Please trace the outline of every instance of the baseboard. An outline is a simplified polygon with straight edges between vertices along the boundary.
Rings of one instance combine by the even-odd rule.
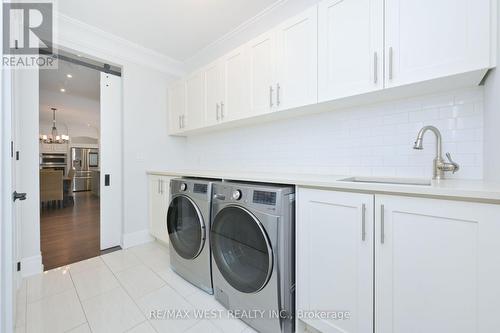
[[[150,234],[149,229],[144,229],[146,230],[143,230],[131,233],[125,234],[123,236],[122,248],[126,249],[135,246],[147,243],[154,241],[154,236],[153,238]]]
[[[43,272],[42,256],[41,255],[37,255],[35,256],[27,257],[21,259],[21,275],[23,278],[38,274]]]

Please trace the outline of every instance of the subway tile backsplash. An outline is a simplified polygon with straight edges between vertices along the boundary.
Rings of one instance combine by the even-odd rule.
[[[374,105],[348,109],[255,125],[236,128],[187,138],[186,147],[186,166],[190,168],[217,170],[291,172],[347,175],[427,177],[432,176],[432,161],[435,155],[433,133],[427,133],[424,142],[424,151],[412,150],[413,143],[419,129],[425,125],[434,125],[441,130],[443,137],[443,152],[451,152],[453,159],[461,165],[460,171],[448,177],[464,179],[481,179],[483,175],[483,87],[474,88]]]

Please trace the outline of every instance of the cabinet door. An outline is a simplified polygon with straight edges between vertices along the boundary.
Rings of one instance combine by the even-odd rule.
[[[376,333],[439,332],[469,333],[474,332],[484,333],[498,331],[500,306],[500,262],[497,257],[500,251],[500,206],[475,203],[403,197],[383,196],[376,196],[376,235],[375,239],[376,305]]]
[[[297,275],[296,279],[297,289],[297,311],[349,311],[351,318],[345,320],[323,319],[303,319],[306,323],[322,332],[349,333],[355,332],[364,333],[373,331],[373,199],[372,195],[299,188],[297,200]]]
[[[224,57],[224,85],[225,83],[224,96],[225,96],[221,105],[221,117],[223,121],[240,119],[248,117],[250,113],[250,88],[249,65],[248,49],[246,46],[242,46]]]
[[[251,114],[256,115],[263,114],[275,109],[276,105],[275,93],[276,85],[276,61],[275,57],[276,35],[274,30],[258,37],[248,43],[248,49],[250,61],[250,94]]]
[[[205,117],[205,98],[204,96],[205,92],[205,88],[203,76],[203,71],[199,71],[189,76],[186,80],[186,116],[182,124],[182,129],[193,129],[201,127],[204,125]]]
[[[318,25],[318,77],[319,85],[318,89],[319,101],[325,101],[365,93],[383,88],[383,27],[384,4],[383,0],[324,0],[319,4]]]
[[[161,191],[161,177],[157,176],[149,176],[149,226],[150,232],[152,236],[157,237],[159,221],[161,221],[163,213],[162,210],[162,205],[163,197]]]
[[[221,103],[223,98],[222,94],[223,86],[223,66],[221,61],[216,61],[206,67],[204,71],[205,81],[205,113],[207,125],[213,125],[221,121]]]
[[[169,129],[170,133],[175,133],[179,132],[182,128],[182,118],[185,114],[186,101],[185,98],[185,81],[180,81],[175,84],[169,89],[169,118]]]
[[[317,79],[318,75],[317,62],[318,49],[317,48],[317,7],[315,6],[295,17],[286,21],[277,28],[277,53],[278,79],[276,90],[277,105],[279,110],[287,109],[317,103]]]
[[[425,0],[417,1],[395,0],[385,0],[386,68],[387,87],[395,86],[437,78],[474,70],[488,68],[490,64],[491,13],[492,1],[488,0]]]

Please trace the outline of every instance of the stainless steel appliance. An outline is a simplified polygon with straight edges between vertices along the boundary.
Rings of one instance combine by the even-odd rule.
[[[83,148],[71,147],[71,167],[75,170],[73,181],[73,192],[84,191],[90,191],[92,182],[92,170],[99,170],[99,160],[98,149],[94,148]]]
[[[174,179],[170,181],[171,193],[171,200],[167,214],[167,229],[169,234],[170,260],[171,268],[178,274],[186,280],[194,285],[210,294],[213,294],[211,267],[210,247],[209,242],[212,181],[201,179]]]
[[[44,153],[40,154],[40,169],[47,170],[62,170],[64,174],[66,174],[67,164],[67,154],[65,153]]]
[[[294,292],[295,280],[294,263],[295,259],[294,226],[294,212],[295,200],[294,187],[279,185],[222,182],[213,184],[211,240],[213,271],[212,270],[215,298],[228,309],[248,314],[255,314],[259,311],[258,315],[242,315],[241,319],[261,333],[290,333],[294,331]]]

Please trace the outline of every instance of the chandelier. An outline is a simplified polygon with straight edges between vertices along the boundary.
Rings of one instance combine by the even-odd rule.
[[[53,117],[51,133],[50,135],[40,135],[40,142],[48,144],[65,144],[69,142],[69,136],[64,134],[60,135],[59,134],[56,125],[56,113],[57,109],[55,108],[51,108],[51,109],[53,113]]]

